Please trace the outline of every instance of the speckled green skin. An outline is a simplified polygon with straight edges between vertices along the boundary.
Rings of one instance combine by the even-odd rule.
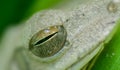
[[[34,15],[28,20],[25,23],[15,27],[11,27],[6,34],[3,39],[0,45],[2,47],[0,50],[0,63],[1,61],[0,68],[3,70],[10,70],[9,66],[10,67],[13,66],[13,70],[17,67],[15,64],[15,63],[10,64],[12,59],[14,59],[16,58],[16,64],[18,64],[18,67],[23,67],[23,69],[22,70],[65,70],[79,70],[93,58],[101,48],[101,43],[103,44],[106,38],[110,33],[115,26],[115,23],[118,19],[120,15],[120,6],[117,6],[117,10],[116,12],[112,12],[107,9],[108,5],[110,2],[110,0],[93,0],[95,1],[85,3],[77,6],[76,7],[65,10],[66,9],[52,10],[48,10],[39,12]],[[28,50],[29,42],[29,41],[34,34],[40,30],[53,25],[59,25],[62,24],[65,28],[67,32],[67,41],[70,43],[67,45],[65,45],[61,51],[55,55],[51,57],[43,59],[39,57],[35,56]],[[14,51],[18,48],[23,48],[21,51],[17,52]],[[18,54],[22,56],[18,58],[17,58],[18,57],[13,55],[16,54]]]

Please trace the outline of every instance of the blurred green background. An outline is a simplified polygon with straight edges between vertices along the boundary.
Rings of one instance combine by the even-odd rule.
[[[28,18],[34,13],[43,9],[49,8],[54,6],[55,5],[56,5],[62,1],[63,0],[0,0],[0,8],[1,6],[0,11],[0,40],[2,36],[4,31],[5,31],[8,26],[19,24],[20,22]]]
[[[25,20],[29,18],[30,16],[36,12],[41,10],[44,9],[50,8],[53,7],[59,3],[63,1],[64,0],[0,0],[0,8],[1,6],[0,11],[0,39],[1,39],[3,34],[7,28],[8,27],[12,25],[16,25],[20,23],[20,22]],[[119,26],[116,32],[116,33],[112,39],[108,44],[106,44],[105,48],[95,64],[92,69],[95,70],[120,70],[120,24],[117,26]],[[119,24],[120,22],[120,21],[118,22]]]

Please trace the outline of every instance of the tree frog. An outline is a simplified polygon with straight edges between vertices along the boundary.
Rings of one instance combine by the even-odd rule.
[[[114,33],[112,31],[115,29],[116,25],[116,21],[119,19],[120,15],[120,1],[118,0],[112,0],[114,1],[106,0],[93,0],[93,1],[78,5],[70,9],[64,10],[66,9],[55,9],[45,10],[37,13],[31,17],[31,18],[19,25],[11,27],[5,34],[0,44],[0,63],[1,61],[0,68],[2,70],[80,70],[84,68],[84,70],[88,70],[87,68],[85,69],[84,66],[96,56],[104,47],[103,45],[109,41]]]

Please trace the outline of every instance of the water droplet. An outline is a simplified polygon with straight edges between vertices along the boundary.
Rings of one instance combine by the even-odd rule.
[[[106,54],[106,57],[109,57],[109,54]]]
[[[117,6],[115,2],[111,1],[107,6],[107,10],[110,12],[115,13],[117,10]]]
[[[115,54],[116,53],[112,53],[113,57]]]

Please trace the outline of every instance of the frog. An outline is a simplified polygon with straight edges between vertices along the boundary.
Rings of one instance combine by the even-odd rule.
[[[44,10],[39,12],[35,14],[30,18],[22,24],[10,27],[6,32],[0,44],[1,48],[0,49],[0,63],[1,61],[0,68],[3,70],[90,70],[90,65],[86,65],[97,56],[104,48],[104,44],[108,43],[111,39],[114,34],[114,32],[113,32],[117,25],[116,23],[119,18],[120,14],[120,6],[119,8],[120,1],[118,0],[92,0],[94,1],[84,3],[72,8],[66,10],[64,9],[54,9]],[[42,47],[48,50],[50,49],[49,46],[53,48],[49,51],[54,53],[53,54],[49,53],[48,55],[46,50],[42,53],[38,53],[43,50],[40,50],[41,46],[37,46],[37,50],[35,45],[38,45],[42,45]],[[54,50],[54,47],[51,46],[55,45],[57,50],[58,51]],[[51,40],[55,38],[55,41]],[[41,39],[43,44],[41,44]],[[50,33],[45,33],[45,32],[49,32]],[[60,35],[57,33],[61,33]],[[58,50],[58,46],[60,47]],[[44,45],[49,44],[46,46]],[[60,37],[59,39],[57,38]]]

